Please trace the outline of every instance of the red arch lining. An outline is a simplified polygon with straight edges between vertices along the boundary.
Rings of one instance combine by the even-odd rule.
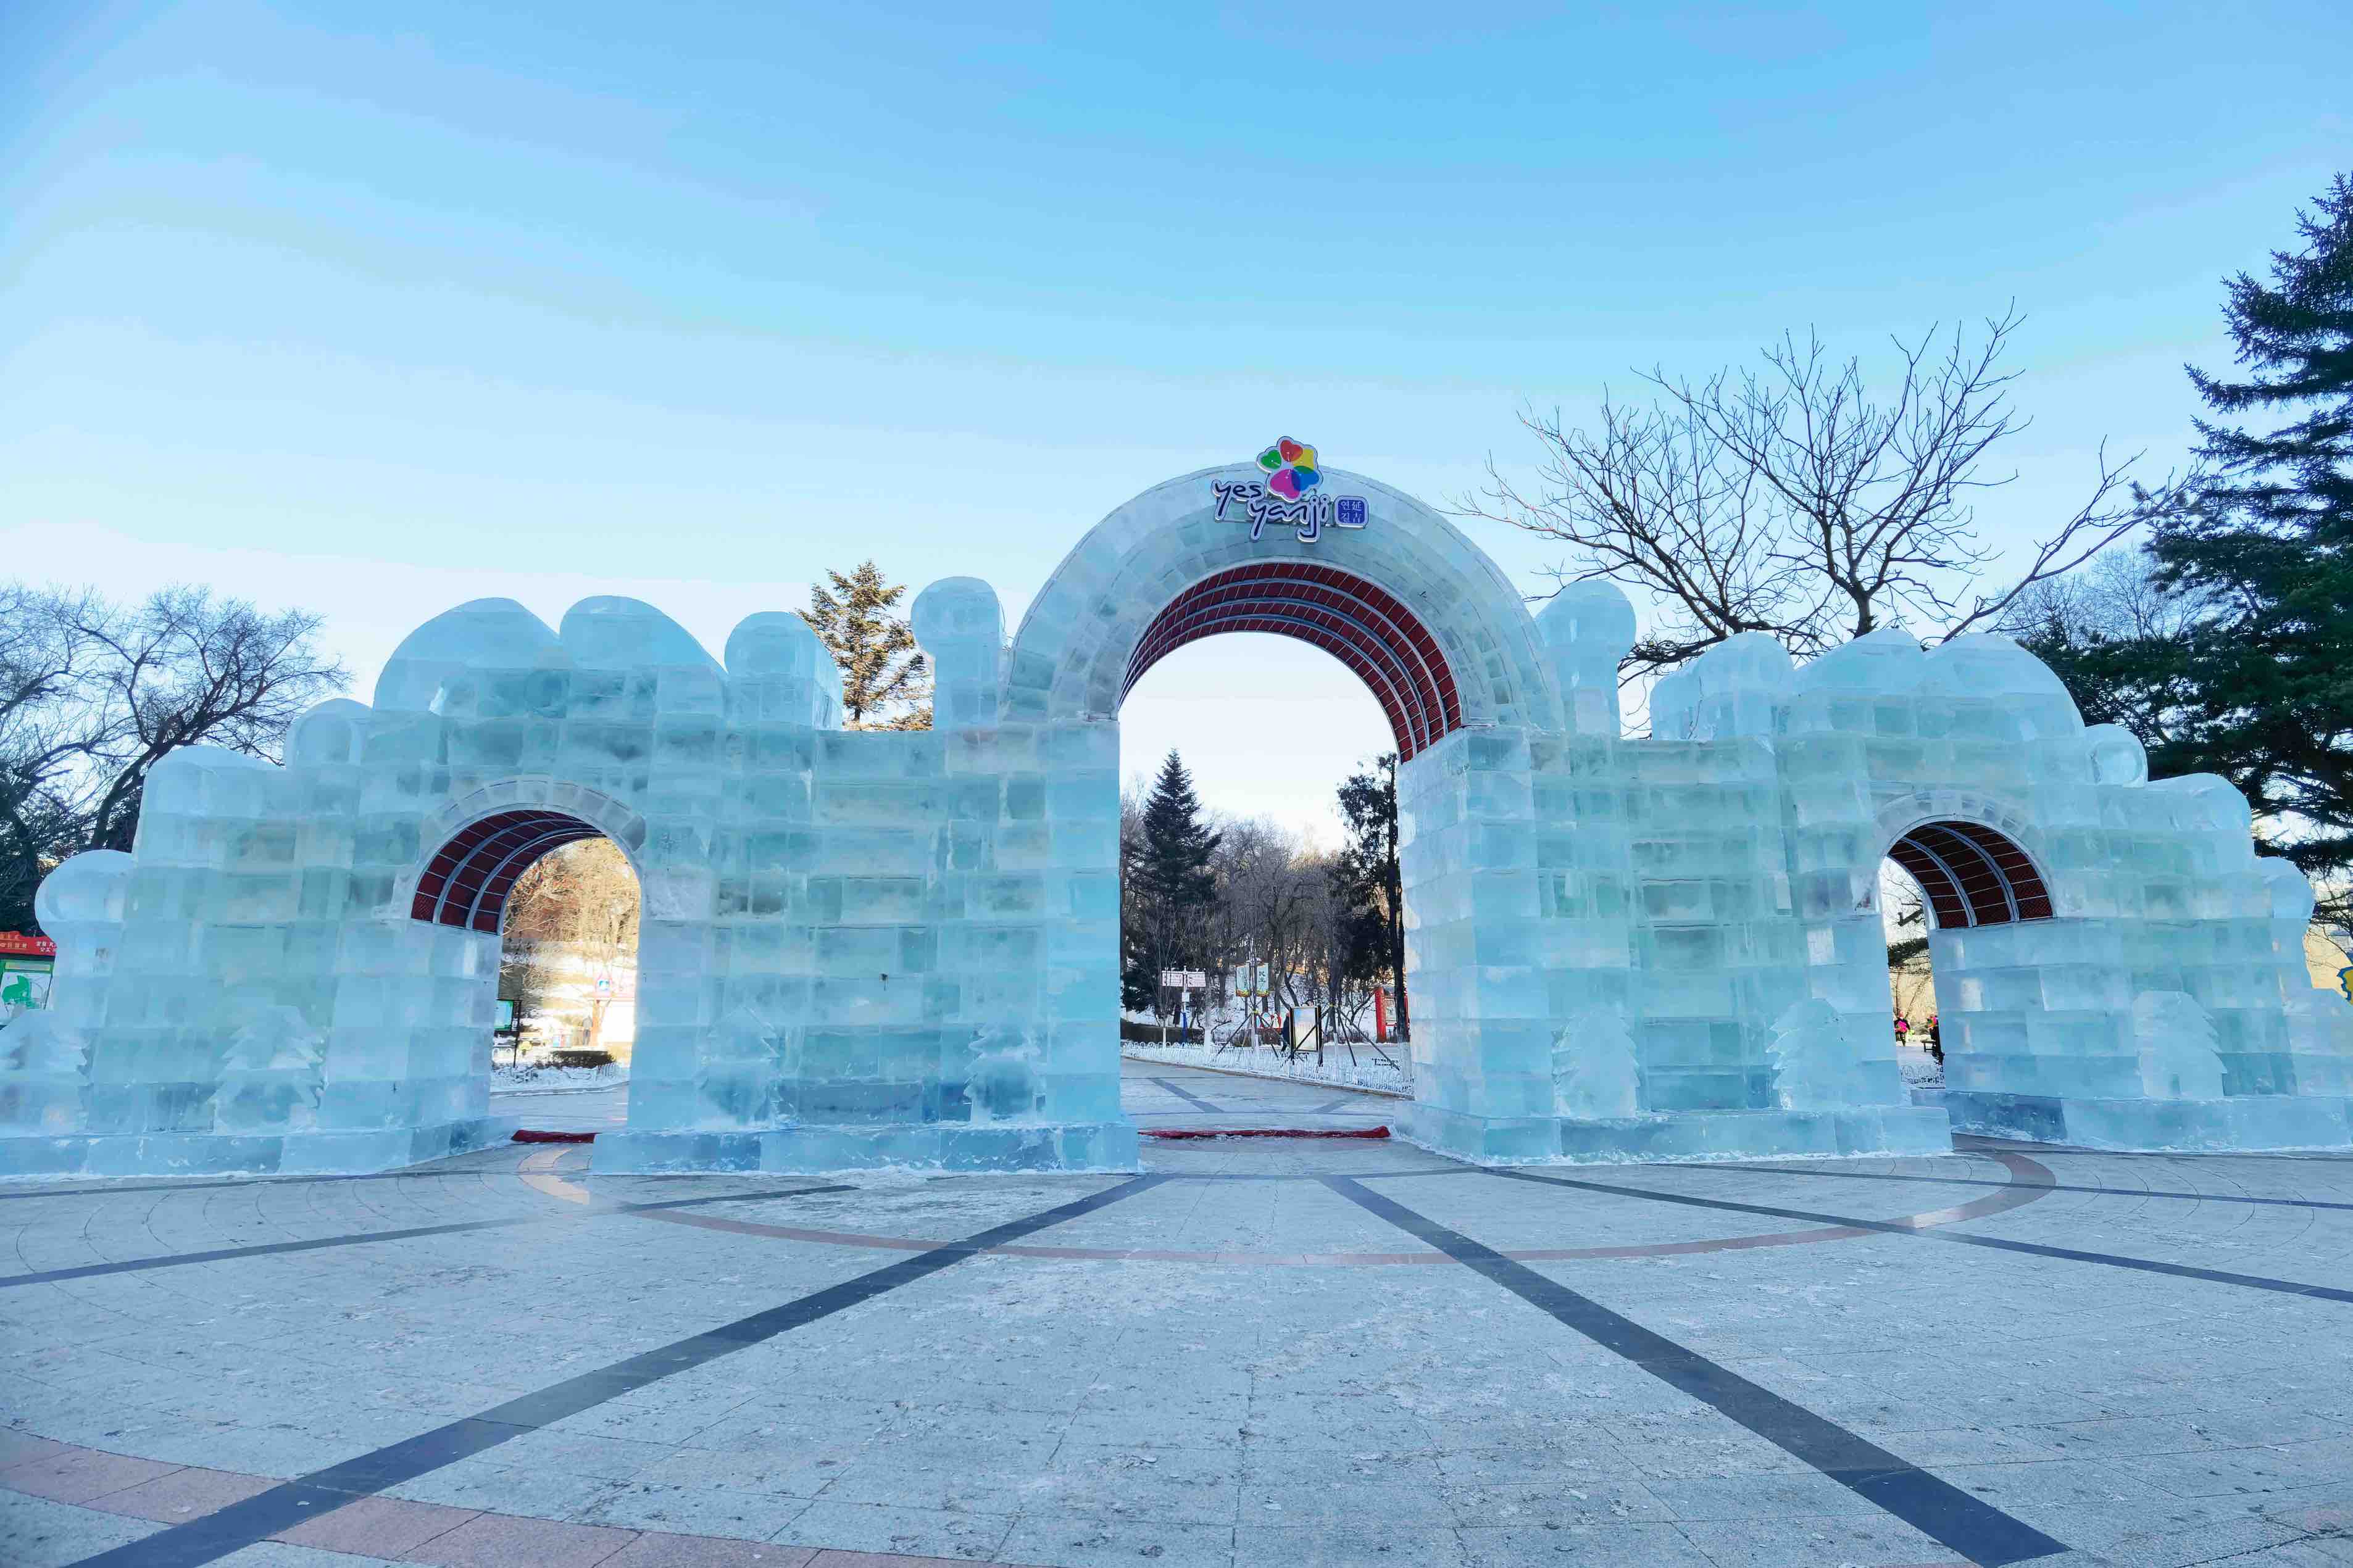
[[[1181,624],[1166,629],[1149,645],[1148,658],[1153,663],[1176,647],[1224,632],[1261,632],[1289,637],[1324,647],[1362,679],[1382,708],[1407,756],[1433,741],[1419,697],[1409,686],[1400,686],[1401,672],[1366,651],[1356,637],[1335,637],[1278,605],[1237,607],[1229,612],[1213,611],[1187,617]]]
[[[1459,689],[1437,641],[1411,611],[1376,584],[1337,568],[1271,561],[1227,570],[1187,588],[1163,608],[1147,627],[1128,663],[1122,696],[1158,660],[1177,647],[1226,631],[1260,631],[1292,637],[1330,652],[1364,679],[1389,720],[1402,759],[1462,725]]]
[[[505,901],[518,878],[543,855],[564,844],[599,836],[599,830],[576,817],[559,812],[521,810],[491,815],[461,829],[440,848],[420,878],[412,903],[412,919],[495,934],[500,931]]]
[[[1888,855],[1918,883],[1939,928],[1961,928],[2052,918],[2053,909],[2045,881],[2022,849],[2004,834],[1978,824],[1946,820],[1915,826],[1890,848]]]

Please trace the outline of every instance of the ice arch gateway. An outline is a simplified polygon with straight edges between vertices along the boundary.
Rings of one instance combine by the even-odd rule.
[[[0,1167],[18,1173],[386,1169],[503,1137],[488,1110],[486,1068],[503,900],[522,868],[554,844],[601,833],[628,853],[643,889],[638,1028],[627,1129],[595,1146],[604,1169],[1126,1169],[1138,1147],[1118,1102],[1118,709],[1140,672],[1186,642],[1230,630],[1280,631],[1325,647],[1365,679],[1397,731],[1417,1089],[1400,1129],[1429,1146],[1483,1163],[1942,1151],[1953,1127],[2116,1148],[2347,1147],[2353,1007],[2308,985],[2300,953],[2311,892],[2291,866],[2254,856],[2246,804],[2219,778],[2150,780],[2130,735],[2084,725],[2051,673],[2007,640],[1968,637],[1926,654],[1902,630],[1881,631],[1799,668],[1769,638],[1739,637],[1658,687],[1649,737],[1623,733],[1616,676],[1635,617],[1614,588],[1572,587],[1533,615],[1486,556],[1426,506],[1375,482],[1330,469],[1284,487],[1250,464],[1175,479],[1121,507],[1078,542],[1008,640],[994,592],[972,578],[933,584],[913,608],[940,684],[932,732],[845,732],[836,671],[796,616],[754,615],[712,654],[649,605],[591,598],[551,628],[512,601],[476,601],[431,620],[401,644],[368,703],[326,702],[294,727],[285,766],[193,748],[155,767],[134,853],[78,856],[48,879],[37,908],[61,949],[51,1008],[0,1031]],[[1949,1088],[1918,1102],[1894,1061],[1877,871],[1892,855],[1928,893]]]

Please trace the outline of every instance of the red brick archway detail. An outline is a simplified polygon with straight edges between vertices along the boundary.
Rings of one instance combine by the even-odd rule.
[[[1920,886],[1938,928],[1963,928],[2052,918],[2053,909],[2045,880],[2022,849],[2006,835],[1979,824],[1941,820],[1913,827],[1889,849],[1888,855]]]
[[[564,844],[599,836],[600,830],[566,813],[543,810],[512,810],[482,818],[458,831],[433,858],[419,879],[412,902],[412,919],[494,934],[501,931],[504,904],[518,878],[543,856]]]
[[[1329,652],[1360,677],[1381,705],[1390,723],[1402,761],[1462,724],[1458,685],[1436,640],[1411,610],[1389,594],[1361,577],[1336,568],[1293,562],[1265,562],[1230,569],[1197,583],[1177,595],[1154,618],[1129,660],[1122,690],[1123,698],[1152,666],[1177,647],[1226,632],[1261,632],[1291,637]]]

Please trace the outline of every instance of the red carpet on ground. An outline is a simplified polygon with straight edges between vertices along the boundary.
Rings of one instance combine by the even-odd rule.
[[[593,1131],[538,1131],[537,1130],[517,1130],[512,1135],[512,1141],[526,1143],[581,1143],[593,1142],[597,1135]]]
[[[1141,1129],[1141,1136],[1169,1140],[1187,1140],[1231,1138],[1386,1139],[1391,1135],[1387,1125],[1367,1129]]]

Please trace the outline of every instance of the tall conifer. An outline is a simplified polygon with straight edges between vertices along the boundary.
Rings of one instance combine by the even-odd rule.
[[[810,609],[799,612],[834,658],[842,673],[845,727],[855,730],[920,730],[932,728],[932,676],[905,618],[895,611],[907,587],[889,584],[871,558],[849,574],[828,571],[832,588],[812,584]]]
[[[1399,755],[1392,751],[1347,778],[1338,788],[1337,801],[1349,837],[1333,867],[1333,879],[1345,911],[1345,978],[1361,983],[1377,983],[1386,975],[1395,986],[1398,1037],[1409,1038],[1404,979],[1405,948],[1398,837],[1399,821],[1396,784]]]
[[[1142,835],[1131,872],[1136,882],[1136,910],[1142,929],[1142,954],[1150,969],[1194,966],[1204,961],[1205,920],[1216,900],[1216,883],[1210,859],[1222,837],[1207,826],[1190,774],[1174,748],[1166,758],[1145,805]]]
[[[2334,893],[2340,915],[2350,911],[2344,887],[2353,865],[2353,177],[2339,174],[2311,212],[2297,214],[2303,247],[2274,253],[2268,282],[2243,272],[2228,281],[2224,314],[2243,380],[2189,372],[2214,419],[2200,421],[2200,455],[2212,469],[2193,507],[2161,524],[2151,545],[2161,588],[2189,597],[2201,611],[2175,649],[2148,648],[2153,675],[2172,677],[2186,710],[2157,763],[2160,772],[2214,771],[2229,776],[2274,823],[2276,847]]]

